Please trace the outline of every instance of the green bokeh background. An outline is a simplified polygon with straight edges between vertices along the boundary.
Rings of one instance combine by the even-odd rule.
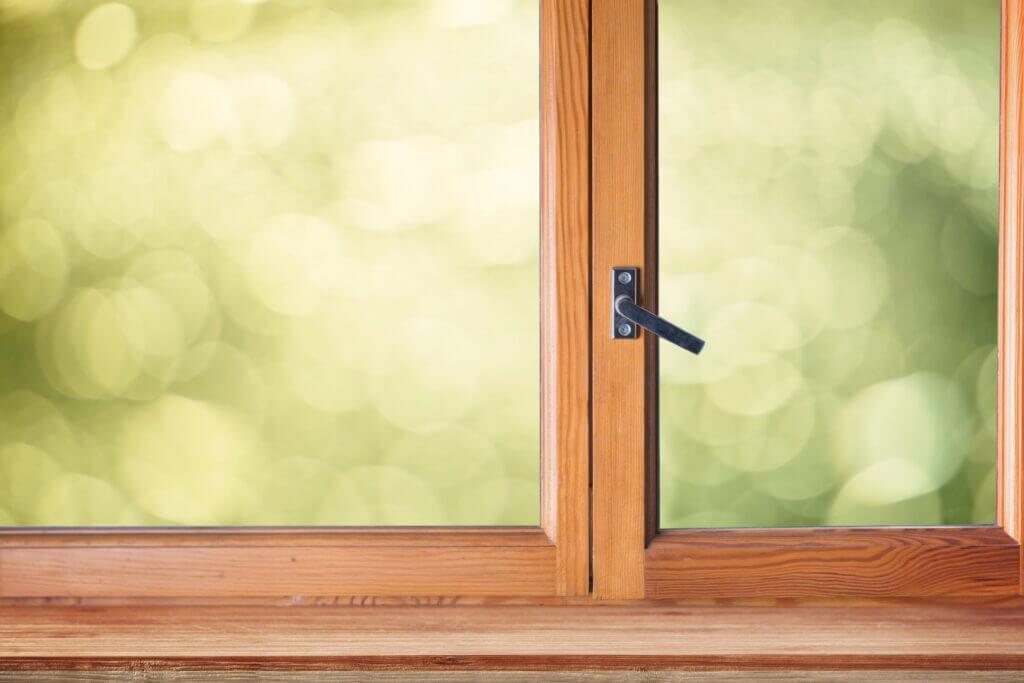
[[[538,6],[531,0],[204,0],[108,3],[53,0],[0,0],[0,525],[493,525],[538,523]],[[664,347],[661,391],[662,523],[665,527],[991,523],[994,517],[999,3],[995,0],[661,0],[660,5],[661,311],[710,342],[699,359]]]
[[[539,519],[538,219],[538,9],[535,2],[458,0],[127,1],[122,3],[3,0],[0,4],[0,218],[0,525],[535,525]]]
[[[660,295],[662,313],[709,340],[699,359],[663,345],[661,357],[661,522],[664,527],[971,524],[993,522],[995,516],[998,136],[1000,2],[996,0],[664,0],[660,1]]]

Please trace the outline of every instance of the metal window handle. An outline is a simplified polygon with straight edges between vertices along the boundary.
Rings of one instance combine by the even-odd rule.
[[[699,354],[705,345],[703,340],[671,323],[636,303],[636,293],[638,273],[636,268],[612,268],[612,339],[629,339],[638,337],[637,328],[638,326],[657,336],[669,341],[694,354]]]

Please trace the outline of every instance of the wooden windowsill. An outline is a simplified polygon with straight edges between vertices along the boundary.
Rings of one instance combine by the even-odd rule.
[[[288,669],[358,668],[533,669],[765,669],[1024,669],[1024,604],[1017,601],[991,604],[909,604],[887,605],[798,604],[769,606],[706,605],[480,606],[203,607],[167,606],[127,607],[0,607],[0,670],[117,668],[130,659],[134,668],[209,668],[210,664]]]

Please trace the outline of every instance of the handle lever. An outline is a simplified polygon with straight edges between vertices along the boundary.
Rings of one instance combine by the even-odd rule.
[[[705,344],[703,340],[637,304],[636,297],[637,268],[613,268],[612,275],[612,310],[613,326],[612,335],[614,339],[636,338],[638,326],[696,355],[700,353]]]

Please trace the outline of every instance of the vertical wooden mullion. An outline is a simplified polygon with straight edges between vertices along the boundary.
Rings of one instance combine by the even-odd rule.
[[[639,340],[611,340],[610,273],[614,266],[633,266],[641,268],[641,302],[652,306],[655,281],[653,230],[653,115],[650,84],[652,76],[653,0],[592,0],[592,140],[593,226],[592,230],[593,352],[593,593],[597,599],[636,599],[644,596],[644,552],[647,529],[652,520],[646,500],[654,435],[650,432],[651,373],[656,341],[644,332]]]
[[[589,591],[590,331],[589,327],[590,187],[589,123],[590,113],[590,0],[541,0],[542,229],[541,268],[542,289],[542,352],[544,359],[542,377],[542,526],[555,546],[556,595],[584,595]]]
[[[1002,0],[1001,52],[1000,201],[999,215],[1000,263],[999,346],[998,477],[999,481],[997,523],[1010,536],[1020,543],[1024,537],[1024,486],[1022,480],[1021,442],[1024,437],[1024,422],[1020,418],[1022,381],[1021,312],[1022,301],[1021,238],[1024,195],[1021,186],[1024,157],[1021,153],[1024,112],[1024,45],[1021,40],[1024,29],[1024,2],[1020,0]],[[1024,575],[1020,584],[1024,588]]]

